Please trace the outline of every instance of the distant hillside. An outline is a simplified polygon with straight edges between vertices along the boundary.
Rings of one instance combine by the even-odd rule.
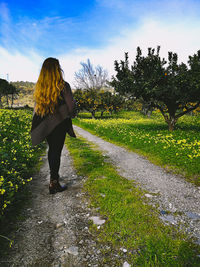
[[[19,106],[30,105],[28,106],[32,107],[34,106],[33,95],[35,87],[35,83],[26,81],[18,81],[16,82],[11,82],[15,87],[19,89],[19,94],[15,100],[14,101],[14,106]]]
[[[29,92],[33,91],[35,87],[35,83],[26,81],[27,82],[22,81],[19,81],[15,82],[11,82],[11,84],[12,84],[17,88],[21,90],[21,91],[25,93],[25,92]]]

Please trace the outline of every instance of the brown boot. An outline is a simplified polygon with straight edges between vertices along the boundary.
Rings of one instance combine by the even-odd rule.
[[[52,194],[56,194],[54,193],[65,191],[67,189],[67,185],[61,186],[58,180],[51,180],[49,186],[49,193]]]

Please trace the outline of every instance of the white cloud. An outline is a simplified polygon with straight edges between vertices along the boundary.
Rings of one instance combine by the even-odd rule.
[[[88,57],[94,65],[101,65],[109,71],[110,77],[114,72],[114,60],[119,60],[124,59],[124,52],[129,52],[130,59],[130,63],[134,61],[137,46],[141,46],[145,55],[148,47],[155,47],[160,44],[161,48],[161,56],[167,57],[167,52],[169,51],[178,52],[179,60],[186,63],[188,59],[188,55],[191,55],[197,52],[200,48],[200,20],[180,20],[176,23],[166,23],[162,20],[149,18],[145,18],[144,20],[141,20],[140,25],[133,29],[124,29],[118,37],[113,38],[111,37],[106,47],[99,49],[89,49],[81,47],[67,54],[57,55],[58,58],[65,73],[65,79],[73,85],[74,72],[80,70],[80,61],[86,61]],[[0,75],[10,73],[10,80],[25,80],[36,81],[44,58],[33,52],[26,56],[19,53],[11,53],[0,47]]]
[[[0,78],[6,78],[7,74],[9,74],[9,80],[14,81],[21,81],[19,80],[26,81],[36,81],[39,74],[40,69],[40,65],[43,59],[40,56],[33,52],[31,52],[26,56],[21,54],[17,52],[9,52],[5,49],[1,47],[0,48]]]
[[[130,59],[130,63],[134,61],[137,46],[139,46],[143,49],[143,53],[146,54],[148,46],[156,48],[159,44],[161,48],[160,54],[167,59],[168,51],[176,52],[179,57],[179,62],[183,62],[187,63],[188,55],[191,55],[197,52],[200,48],[200,21],[193,21],[193,23],[186,21],[175,24],[165,24],[158,20],[149,19],[145,19],[141,25],[136,29],[128,29],[123,31],[120,36],[110,40],[108,46],[101,49],[82,49],[76,50],[69,54],[59,56],[65,74],[66,80],[72,81],[74,76],[74,72],[80,68],[80,61],[86,61],[88,57],[94,65],[100,64],[109,71],[110,77],[114,72],[114,60],[119,60],[124,59],[124,52],[129,52]]]

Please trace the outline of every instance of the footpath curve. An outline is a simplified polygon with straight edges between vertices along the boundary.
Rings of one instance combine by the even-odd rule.
[[[152,205],[158,204],[160,209],[161,219],[166,223],[176,225],[181,224],[190,236],[197,238],[197,243],[200,243],[200,188],[186,181],[177,175],[168,172],[162,168],[153,164],[141,156],[133,152],[131,152],[121,147],[108,142],[88,132],[77,126],[74,126],[76,133],[91,142],[95,143],[101,151],[103,151],[104,155],[109,157],[111,161],[116,167],[120,175],[128,179],[136,181],[141,188],[148,191],[146,195]]]

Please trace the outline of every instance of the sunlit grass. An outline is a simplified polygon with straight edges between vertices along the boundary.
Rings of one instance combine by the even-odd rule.
[[[93,226],[90,230],[95,235],[97,235],[97,240],[103,244],[103,247],[108,245],[111,250],[101,250],[104,255],[103,263],[109,266],[123,266],[120,258],[114,257],[117,262],[113,262],[113,255],[119,255],[124,253],[119,248],[127,248],[126,260],[133,266],[198,266],[199,260],[198,256],[199,252],[199,247],[191,242],[184,233],[180,233],[173,227],[164,225],[159,218],[159,214],[156,209],[149,205],[143,191],[137,187],[137,184],[118,175],[114,167],[106,161],[104,156],[92,145],[82,138],[75,139],[71,138],[66,138],[66,144],[73,159],[74,165],[79,175],[87,177],[86,182],[83,189],[88,193],[91,207],[97,208],[102,217],[106,219],[106,223],[99,230]]]
[[[31,174],[35,171],[33,169],[37,163],[39,155],[41,154],[44,147],[44,143],[36,147],[32,147],[30,133],[32,117],[32,111],[28,110],[19,110],[1,109],[0,112],[0,219],[3,214],[5,209],[14,201],[14,197],[21,187],[32,180]]]
[[[157,164],[165,167],[169,170],[172,170],[182,175],[195,184],[200,185],[200,116],[185,116],[180,119],[174,132],[169,132],[167,125],[160,114],[154,113],[152,117],[149,118],[142,115],[138,112],[121,112],[113,116],[106,115],[108,116],[103,119],[93,119],[87,118],[89,114],[80,114],[80,118],[75,119],[74,123],[93,133],[98,135],[109,141],[113,142],[126,147],[131,150],[135,151],[145,156],[153,162]]]

